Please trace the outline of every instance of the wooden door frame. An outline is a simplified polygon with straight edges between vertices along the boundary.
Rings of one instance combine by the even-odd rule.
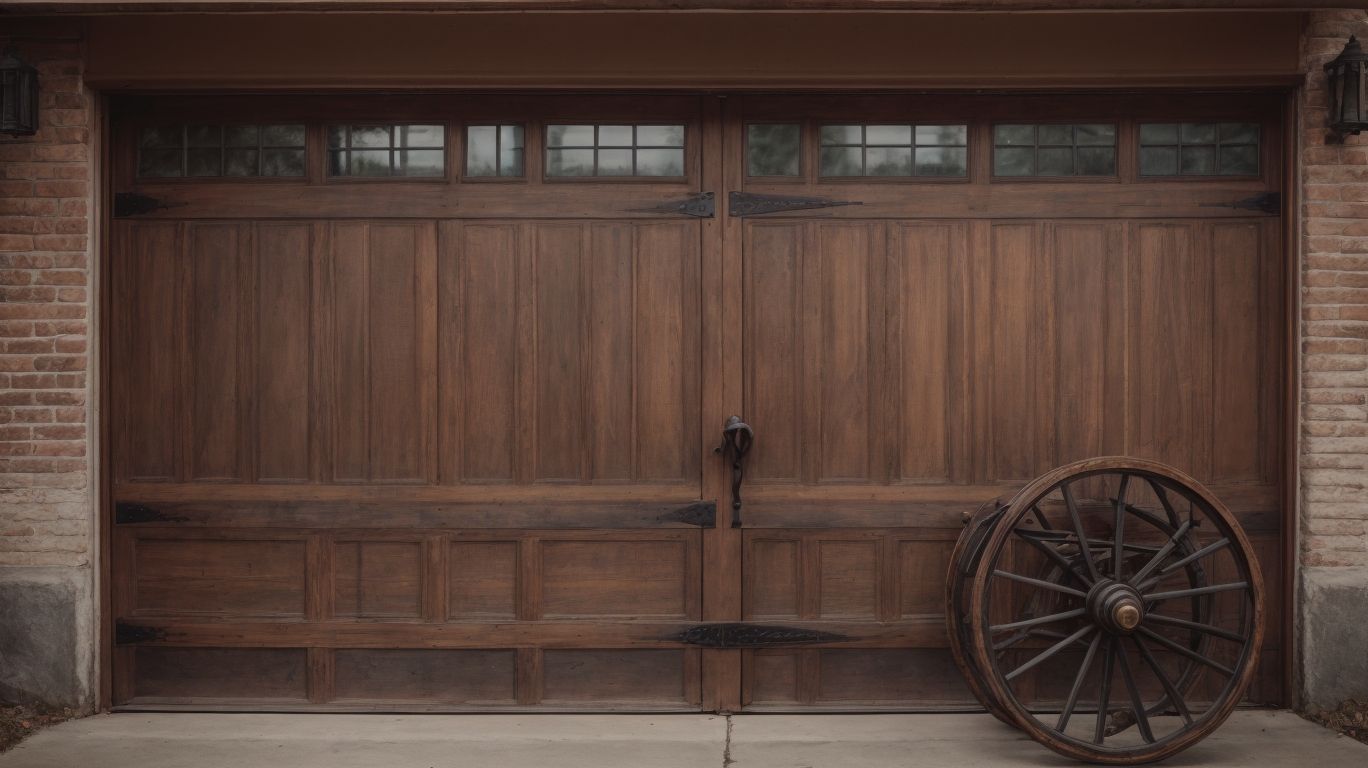
[[[703,533],[704,562],[722,564],[703,570],[703,621],[736,621],[741,619],[740,530],[731,528],[728,479],[721,461],[708,461],[720,436],[722,418],[741,411],[741,339],[739,318],[731,315],[741,304],[740,220],[728,217],[721,203],[718,216],[703,223],[702,262],[701,348],[699,448],[703,455],[701,484],[703,493],[719,500],[717,526]],[[97,553],[93,567],[97,599],[96,709],[109,712],[112,702],[113,631],[111,562],[112,516],[111,423],[109,407],[111,284],[109,277],[114,165],[109,162],[112,92],[95,91],[92,101],[92,181],[95,185],[92,225],[94,321],[92,442]],[[1299,191],[1296,162],[1299,88],[1260,86],[1260,92],[1285,94],[1282,158],[1284,294],[1283,404],[1284,432],[1281,449],[1283,486],[1283,583],[1279,585],[1284,607],[1281,635],[1284,705],[1295,702],[1295,587],[1297,574],[1298,464],[1298,296],[1300,220],[1297,215]],[[740,189],[743,170],[722,160],[735,150],[728,143],[741,140],[742,118],[723,93],[697,94],[703,103],[699,147],[702,154],[702,189]],[[703,650],[702,699],[705,711],[735,712],[741,704],[741,650]],[[1248,89],[1249,83],[1230,82],[1228,87]],[[832,93],[815,86],[807,92]],[[801,87],[777,92],[806,92]],[[518,91],[536,95],[535,88]],[[150,91],[139,95],[169,95]]]

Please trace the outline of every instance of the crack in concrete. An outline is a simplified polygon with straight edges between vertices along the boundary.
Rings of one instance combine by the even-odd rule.
[[[733,716],[729,714],[726,717],[726,731],[723,756],[722,764],[722,768],[728,768],[735,762],[731,756],[731,750],[733,726]]]

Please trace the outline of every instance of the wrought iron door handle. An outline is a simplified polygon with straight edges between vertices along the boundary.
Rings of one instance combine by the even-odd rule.
[[[732,473],[732,528],[741,528],[741,519],[740,512],[742,504],[740,489],[743,478],[743,459],[754,443],[754,430],[737,415],[731,415],[724,425],[722,444],[715,450],[730,461]]]

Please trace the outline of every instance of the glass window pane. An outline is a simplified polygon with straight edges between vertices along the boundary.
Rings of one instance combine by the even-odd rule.
[[[611,126],[605,125],[598,128],[598,146],[615,147],[629,147],[633,145],[633,126]]]
[[[1182,146],[1180,156],[1180,170],[1181,174],[1204,175],[1213,174],[1215,170],[1215,147],[1209,146]]]
[[[440,148],[445,146],[445,127],[441,125],[405,125],[396,127],[396,146],[403,147],[431,147]]]
[[[638,146],[653,147],[684,147],[684,125],[643,125],[637,127],[637,133],[636,142]]]
[[[332,176],[343,176],[348,175],[349,167],[347,151],[329,151],[328,166],[328,173]]]
[[[1152,176],[1178,175],[1178,152],[1176,147],[1142,147],[1140,151],[1140,169],[1141,175]]]
[[[857,145],[863,143],[863,126],[857,125],[825,125],[820,128],[821,145]]]
[[[910,146],[912,142],[912,125],[870,125],[865,128],[865,144],[870,145],[879,145]]]
[[[139,165],[139,176],[161,178],[182,176],[183,172],[182,164],[183,152],[179,149],[145,149],[140,152]]]
[[[140,139],[140,147],[178,147],[182,145],[183,139],[183,134],[181,126],[159,126],[143,128]]]
[[[994,127],[994,144],[1007,146],[1018,145],[1034,145],[1035,126],[1031,125],[999,125]]]
[[[820,170],[821,176],[828,177],[835,177],[858,176],[862,175],[862,167],[861,160],[862,150],[858,147],[823,147],[821,151]]]
[[[967,125],[918,125],[916,129],[916,144],[921,145],[965,146],[967,138]]]
[[[680,177],[685,175],[684,170],[683,149],[662,148],[658,149],[637,149],[637,162],[636,171],[638,176],[649,176]]]
[[[1216,143],[1216,125],[1211,123],[1186,123],[1181,126],[1181,140],[1183,144]]]
[[[1151,144],[1158,145],[1178,143],[1178,128],[1176,124],[1166,124],[1150,123],[1140,125],[1140,140],[1142,144]]]
[[[749,176],[798,176],[800,172],[800,127],[796,124],[762,124],[747,126],[747,168]]]
[[[1255,175],[1259,174],[1258,147],[1250,145],[1221,146],[1220,155],[1220,173],[1224,175]]]
[[[994,174],[998,176],[1031,176],[1035,174],[1034,165],[1035,151],[1033,147],[996,147],[994,151]]]
[[[1038,144],[1053,146],[1071,146],[1073,142],[1073,127],[1069,125],[1053,125],[1046,124],[1038,126]]]
[[[271,177],[301,177],[305,175],[305,154],[303,149],[267,149],[262,151],[261,162],[261,175]]]
[[[224,128],[224,144],[229,146],[254,147],[258,145],[258,127],[254,125],[231,125]]]
[[[467,126],[467,148],[466,175],[474,177],[493,177],[499,175],[498,160],[498,128],[494,126]]]
[[[503,146],[500,151],[500,168],[499,175],[509,177],[520,177],[524,175],[524,154],[522,146]]]
[[[1115,125],[1107,124],[1086,124],[1075,126],[1075,140],[1078,145],[1101,145],[1114,146],[1116,141],[1115,135],[1116,129]]]
[[[965,176],[967,172],[967,150],[963,148],[937,147],[919,147],[916,151],[916,174],[928,176]]]
[[[913,172],[911,147],[870,147],[865,150],[865,176],[911,176]]]
[[[401,174],[406,176],[425,177],[443,176],[445,172],[444,163],[444,150],[423,149],[425,150],[404,150],[398,153],[401,166]]]
[[[359,150],[350,152],[350,176],[366,177],[389,176],[391,171],[390,162],[390,152],[386,150]]]
[[[224,164],[224,176],[258,176],[258,151],[254,149],[229,149],[224,152],[223,160]]]
[[[548,176],[559,177],[590,176],[593,174],[594,150],[590,149],[547,149],[547,167],[546,172]]]
[[[633,172],[633,151],[629,149],[604,149],[598,151],[598,159],[597,176],[630,176]]]
[[[594,143],[594,125],[549,125],[547,131],[547,146],[552,147],[592,147]]]
[[[187,149],[187,168],[186,175],[193,177],[209,177],[221,175],[222,171],[221,162],[221,150],[217,147],[210,149]]]
[[[1069,147],[1042,147],[1037,152],[1037,174],[1041,176],[1065,176],[1073,174],[1073,149]]]
[[[186,127],[186,136],[187,146],[194,147],[219,147],[222,142],[222,130],[220,126],[214,125],[191,125]]]
[[[391,146],[391,135],[389,126],[353,126],[350,131],[351,147],[374,147],[383,148]]]
[[[1116,150],[1112,147],[1080,147],[1075,150],[1075,172],[1079,175],[1102,176],[1110,176],[1116,173],[1115,164]]]
[[[328,143],[329,147],[341,148],[347,146],[347,128],[344,126],[328,126]]]
[[[1259,140],[1259,125],[1250,123],[1222,123],[1219,128],[1220,142],[1231,144],[1257,144]]]
[[[505,125],[499,127],[500,134],[501,148],[506,149],[513,148],[520,149],[524,147],[524,128],[520,125]]]
[[[271,147],[303,147],[305,143],[305,125],[268,125],[261,127],[261,145]]]

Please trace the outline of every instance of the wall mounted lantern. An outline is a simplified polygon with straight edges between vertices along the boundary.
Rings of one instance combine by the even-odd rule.
[[[1327,77],[1327,85],[1330,101],[1329,128],[1338,135],[1357,134],[1368,129],[1368,100],[1365,96],[1365,73],[1368,69],[1368,54],[1364,53],[1356,37],[1351,36],[1343,51],[1324,67]]]
[[[20,59],[11,48],[0,57],[0,133],[17,136],[32,135],[38,131],[38,72],[33,66]]]

